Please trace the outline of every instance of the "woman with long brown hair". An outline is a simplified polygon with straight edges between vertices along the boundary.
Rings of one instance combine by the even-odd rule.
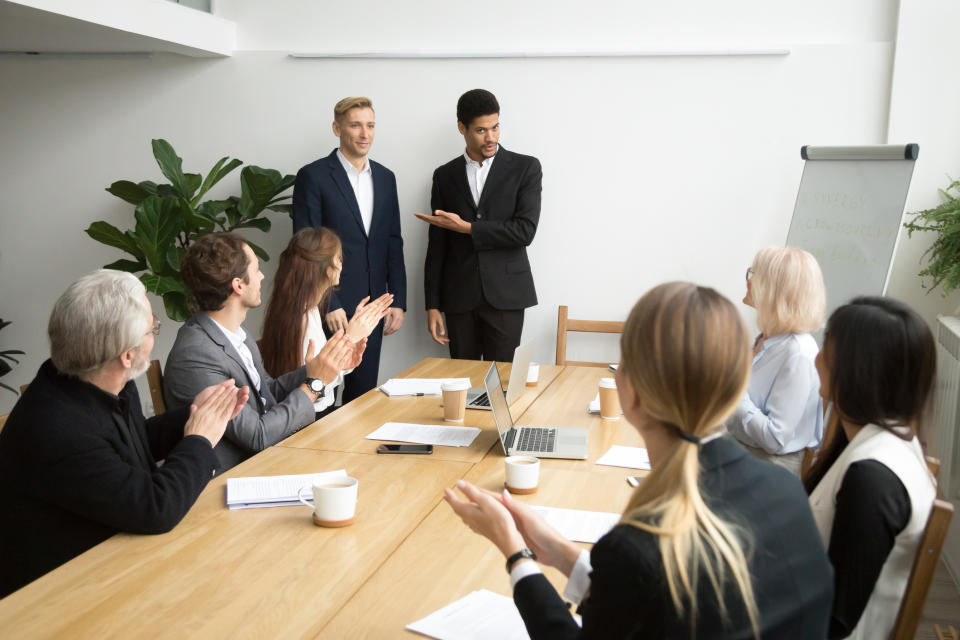
[[[287,247],[280,255],[272,293],[267,309],[260,346],[265,368],[272,376],[301,367],[305,359],[322,348],[326,340],[322,327],[320,308],[327,300],[333,287],[338,286],[342,264],[342,249],[339,237],[331,230],[322,227],[302,229],[294,234]],[[367,337],[382,319],[393,298],[391,294],[385,294],[367,305],[368,298],[362,299],[345,332],[354,344],[354,354],[349,366],[335,379],[325,385],[314,407],[318,413],[333,405],[337,387],[343,383],[343,375],[358,365],[361,360]]]
[[[644,295],[631,311],[622,334],[617,386],[624,415],[642,436],[653,468],[629,500],[619,524],[599,540],[589,554],[559,534],[526,505],[506,494],[492,494],[463,481],[456,483],[468,500],[447,489],[445,499],[468,526],[493,541],[507,558],[515,600],[531,638],[823,638],[832,598],[830,568],[799,481],[785,470],[752,457],[722,427],[746,388],[751,359],[750,342],[745,326],[731,302],[712,289],[681,282],[662,284]],[[578,628],[559,596],[537,567],[536,560],[558,569],[570,578],[564,597],[581,604],[582,628]]]
[[[816,360],[823,399],[839,417],[840,424],[824,444],[815,463],[804,479],[817,525],[834,568],[835,599],[827,638],[888,638],[897,616],[916,552],[937,491],[916,435],[936,370],[936,351],[933,336],[925,321],[905,304],[888,298],[860,297],[834,311],[828,322],[823,347]]]

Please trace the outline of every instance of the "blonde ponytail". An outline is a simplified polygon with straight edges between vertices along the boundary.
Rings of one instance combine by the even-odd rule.
[[[676,282],[658,286],[641,298],[629,316],[621,340],[623,370],[648,415],[666,427],[699,439],[717,430],[733,410],[746,387],[750,365],[749,334],[732,304],[712,289]],[[699,445],[680,438],[634,493],[620,521],[657,536],[671,599],[679,617],[690,616],[692,633],[696,632],[698,579],[703,571],[716,595],[722,617],[728,620],[731,606],[724,597],[724,585],[732,583],[740,595],[741,604],[749,619],[755,636],[759,637],[759,618],[748,565],[749,533],[712,512],[700,492]]]

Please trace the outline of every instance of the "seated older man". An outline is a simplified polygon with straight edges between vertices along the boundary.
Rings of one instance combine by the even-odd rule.
[[[248,389],[237,389],[232,380],[204,389],[187,407],[145,420],[134,379],[147,369],[158,325],[139,279],[128,273],[101,269],[74,282],[56,302],[48,326],[51,354],[11,413],[0,439],[0,597],[5,596],[118,532],[149,534],[168,532],[183,518],[211,477],[218,462],[213,450],[228,423],[246,403]]]

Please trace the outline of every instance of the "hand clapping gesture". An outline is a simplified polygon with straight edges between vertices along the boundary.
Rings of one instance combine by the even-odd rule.
[[[345,334],[355,343],[369,336],[387,312],[395,297],[387,292],[369,304],[369,296],[360,301],[356,308],[355,313],[348,323]]]
[[[195,398],[190,408],[190,416],[184,426],[184,436],[199,435],[207,439],[213,447],[217,445],[225,430],[228,422],[238,415],[247,401],[249,394],[249,388],[245,386],[239,389],[235,386],[233,378],[219,384],[210,386],[199,393]]]
[[[351,368],[351,364],[356,354],[355,346],[347,335],[342,331],[337,331],[326,343],[316,355],[314,355],[315,347],[313,340],[309,340],[306,358],[307,377],[320,379],[326,384],[330,384],[338,377],[343,370]]]

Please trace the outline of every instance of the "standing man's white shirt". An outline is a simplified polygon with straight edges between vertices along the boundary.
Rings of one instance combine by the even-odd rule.
[[[239,326],[239,332],[235,333],[226,328],[211,317],[210,319],[222,332],[228,339],[240,356],[246,371],[258,394],[260,393],[261,380],[253,360],[251,351],[245,343],[246,334],[243,328]],[[265,403],[261,394],[261,403]]]
[[[364,168],[359,171],[346,158],[338,148],[337,156],[345,171],[354,193],[358,204],[365,232],[369,235],[372,219],[374,199],[372,174],[370,162],[365,158]]]
[[[496,156],[485,158],[482,164],[475,161],[465,152],[464,156],[466,163],[466,168],[467,178],[471,193],[474,199],[475,205],[479,205],[479,200],[481,195],[492,164]]]

